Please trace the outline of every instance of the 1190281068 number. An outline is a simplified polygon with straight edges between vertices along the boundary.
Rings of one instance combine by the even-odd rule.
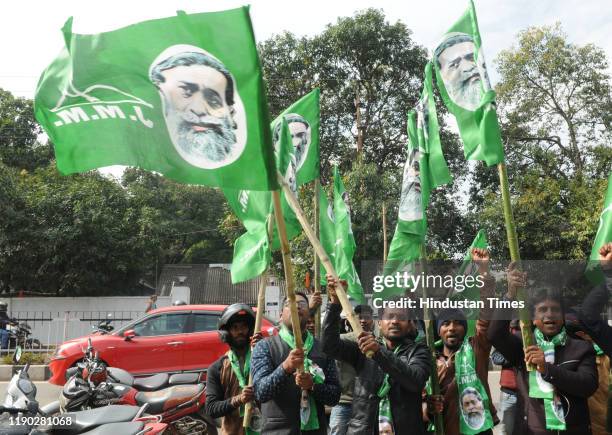
[[[10,425],[21,426],[37,426],[41,425],[43,426],[50,425],[56,427],[67,426],[71,426],[74,420],[71,415],[66,414],[59,416],[17,416],[15,417],[11,416],[9,420]]]

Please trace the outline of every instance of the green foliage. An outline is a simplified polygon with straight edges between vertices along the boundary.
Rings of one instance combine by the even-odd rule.
[[[35,365],[40,365],[48,363],[48,355],[43,353],[23,352],[19,361],[16,365],[23,366],[26,364]],[[7,354],[0,359],[0,363],[6,365],[15,365],[13,361],[13,354]]]
[[[0,89],[0,161],[9,166],[21,169],[31,170],[49,163],[52,158],[52,152],[50,144],[42,144],[37,141],[37,137],[42,131],[36,122],[33,111],[33,101],[21,98],[15,98],[10,92]]]
[[[501,52],[497,61],[501,79],[497,87],[502,136],[506,143],[506,153],[514,214],[522,259],[577,259],[586,257],[591,248],[605,191],[606,180],[612,168],[610,77],[606,70],[608,65],[604,51],[590,44],[579,46],[569,42],[558,23],[554,26],[528,28],[518,34],[518,46]],[[496,171],[480,166],[474,171],[474,183],[470,191],[473,221],[482,220],[487,232],[496,257],[509,257]]]

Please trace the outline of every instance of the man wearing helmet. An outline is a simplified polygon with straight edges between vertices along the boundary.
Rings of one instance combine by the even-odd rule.
[[[250,347],[263,337],[260,332],[254,333],[255,319],[255,314],[249,305],[238,303],[226,307],[219,320],[218,327],[221,340],[229,345],[230,350],[211,365],[208,369],[206,391],[206,412],[213,418],[223,417],[221,433],[236,435],[245,433],[242,423],[245,404],[254,400],[253,386],[248,384],[251,353]]]

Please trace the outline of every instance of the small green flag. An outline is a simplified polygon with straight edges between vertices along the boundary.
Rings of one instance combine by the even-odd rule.
[[[297,185],[301,185],[319,177],[319,136],[320,114],[320,90],[316,88],[286,109],[272,122],[273,140],[277,147],[280,129],[280,121],[283,117],[287,122],[291,133],[296,163],[296,181]]]
[[[347,281],[348,287],[347,295],[360,304],[365,304],[365,299],[360,280],[353,262],[353,258],[356,247],[352,229],[349,200],[348,193],[345,189],[340,174],[336,165],[334,168],[334,211],[333,215],[335,232],[334,230],[335,240],[333,250],[333,256],[334,266],[339,277]]]
[[[267,229],[267,219],[274,219],[273,201],[271,192],[225,189],[223,191],[231,208],[245,226],[247,232],[237,239],[234,248],[234,254],[231,271],[232,282],[236,283],[251,279],[263,273],[270,261],[270,249],[277,250],[280,245],[275,225],[272,243],[269,243]],[[295,162],[289,128],[286,121],[282,119],[280,146],[276,157],[277,167],[279,171],[291,185],[295,188]],[[281,207],[283,211],[287,234],[289,240],[299,234],[301,227],[293,211],[281,194]]]
[[[55,146],[58,168],[64,175],[116,164],[135,166],[161,173],[180,182],[230,188],[268,191],[278,188],[274,166],[268,107],[248,7],[218,12],[195,14],[180,12],[175,17],[146,21],[113,31],[92,35],[72,34],[72,17],[62,29],[66,46],[61,53],[41,75],[35,97],[35,115]]]
[[[335,265],[335,244],[336,240],[335,231],[335,220],[333,208],[329,203],[327,195],[323,188],[319,183],[319,239],[325,251],[329,257],[331,262]],[[326,271],[322,263],[320,266],[320,282],[323,286],[327,284],[326,275]]]
[[[463,261],[457,274],[467,276],[469,275],[474,276],[478,274],[477,266],[472,260],[472,248],[479,248],[486,249],[488,245],[485,231],[481,229],[478,232],[475,238],[467,251]],[[453,291],[451,298],[456,299],[475,301],[480,300],[480,289],[476,286],[468,286],[461,292]],[[476,307],[476,309],[464,309],[464,312],[468,320],[468,330],[466,335],[467,337],[474,336],[476,329],[476,322],[479,311]]]
[[[495,93],[491,88],[482,49],[475,8],[471,0],[469,6],[463,15],[446,33],[434,51],[433,57],[438,87],[443,100],[448,109],[456,118],[462,140],[464,144],[464,154],[467,159],[484,161],[490,166],[504,161],[504,154],[495,106]]]
[[[603,210],[600,215],[598,228],[590,255],[586,273],[588,279],[595,285],[601,284],[604,280],[604,277],[599,262],[599,251],[602,246],[607,243],[612,242],[612,172],[611,172],[608,179],[607,193],[605,199]]]

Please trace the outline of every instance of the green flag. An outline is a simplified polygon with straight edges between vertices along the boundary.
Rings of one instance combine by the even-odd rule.
[[[491,88],[483,54],[475,9],[472,1],[470,0],[469,7],[463,15],[446,33],[434,51],[433,57],[438,87],[443,100],[448,109],[456,118],[462,140],[464,144],[464,154],[467,159],[485,161],[489,166],[505,161],[495,106],[495,93]]]
[[[478,232],[475,238],[467,251],[463,261],[458,271],[458,275],[470,275],[474,276],[478,274],[477,266],[472,260],[472,248],[479,248],[486,249],[488,245],[485,231],[481,229]],[[468,286],[461,292],[453,291],[451,298],[454,299],[466,299],[472,301],[476,301],[480,300],[480,289],[476,286]],[[478,309],[471,310],[466,308],[464,311],[468,320],[468,326],[467,337],[474,336],[476,330],[476,322],[479,311]]]
[[[320,92],[318,88],[316,88],[286,109],[272,122],[273,140],[277,147],[280,128],[280,121],[282,117],[287,121],[291,134],[296,162],[296,179],[297,185],[301,185],[319,177],[319,138],[320,110],[319,106]]]
[[[329,203],[327,195],[323,188],[319,183],[319,239],[332,264],[335,265],[335,244],[336,240],[335,231],[335,220],[333,208]],[[320,282],[323,286],[327,284],[326,275],[326,271],[322,263],[320,265]]]
[[[604,279],[599,262],[599,249],[605,244],[612,241],[612,172],[611,172],[608,179],[607,193],[605,199],[603,210],[600,215],[598,229],[595,238],[590,256],[586,274],[588,279],[595,285],[602,283]]]
[[[251,279],[261,274],[269,264],[271,254],[270,249],[278,249],[280,245],[275,225],[272,243],[269,243],[267,228],[267,219],[274,219],[272,192],[224,189],[224,193],[230,206],[236,215],[243,223],[247,231],[235,241],[233,260],[231,270],[232,282],[236,283]],[[280,145],[276,158],[278,171],[295,187],[295,161],[289,128],[286,121],[282,120]],[[283,210],[287,233],[289,239],[295,237],[301,229],[296,217],[283,195],[281,195],[281,206]]]
[[[409,140],[407,150],[407,156],[404,168],[399,206],[398,221],[383,270],[383,275],[387,276],[405,272],[414,273],[414,263],[421,258],[421,252],[427,228],[426,217],[426,208],[429,200],[431,182],[428,155],[424,146],[424,136],[423,129],[419,128],[418,118],[421,118],[421,127],[424,117],[423,113],[412,110],[408,115],[408,132]],[[398,294],[404,294],[406,289],[398,287],[387,287],[377,296],[385,299]],[[417,108],[428,107],[421,101]]]
[[[352,230],[352,227],[348,194],[345,189],[337,167],[336,165],[334,168],[334,225],[335,229],[334,262],[334,266],[339,277],[346,280],[348,285],[348,295],[359,304],[365,304],[365,299],[361,283],[353,262],[353,258],[356,246]]]
[[[54,144],[58,168],[64,175],[116,164],[136,166],[161,173],[180,182],[252,190],[270,190],[278,188],[275,175],[266,97],[248,7],[218,12],[195,14],[178,13],[175,17],[146,21],[113,31],[92,35],[72,34],[72,18],[62,27],[66,46],[61,53],[41,75],[35,97],[35,115]]]
[[[441,142],[439,132],[439,126],[435,104],[432,81],[432,65],[430,61],[426,66],[424,87],[419,101],[416,108],[417,116],[417,139],[419,144],[419,148],[423,149],[428,155],[428,160],[430,183],[432,188],[449,183],[452,179],[442,151]]]

